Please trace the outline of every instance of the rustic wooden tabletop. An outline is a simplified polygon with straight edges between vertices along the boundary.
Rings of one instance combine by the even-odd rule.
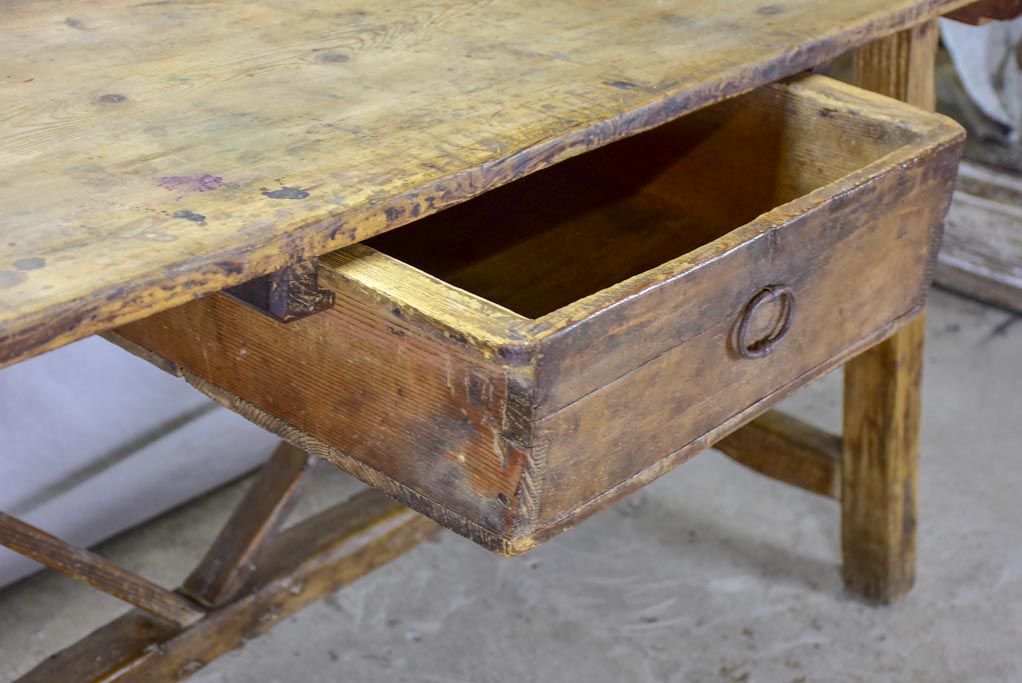
[[[966,4],[968,0],[788,0],[597,3],[584,0],[480,2],[384,0],[369,5],[351,0],[157,3],[13,0],[0,16],[3,51],[0,82],[0,366],[371,236],[598,145],[828,60],[847,49]]]

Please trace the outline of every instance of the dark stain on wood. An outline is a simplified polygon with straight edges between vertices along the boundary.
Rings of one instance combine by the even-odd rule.
[[[202,174],[195,176],[165,176],[158,179],[157,184],[161,187],[173,191],[196,192],[208,192],[216,190],[223,186],[223,177],[211,174]]]
[[[46,259],[43,257],[31,257],[17,260],[14,263],[15,268],[22,271],[36,270],[42,268],[46,265]]]
[[[347,62],[351,59],[348,55],[341,53],[327,53],[317,57],[317,61],[327,64],[338,64]]]
[[[603,84],[614,88],[625,90],[643,90],[648,88],[640,84],[628,81],[614,80],[604,81]]]
[[[662,20],[666,23],[675,26],[686,26],[691,24],[694,22],[691,18],[675,14],[668,13],[662,16]]]
[[[267,197],[273,199],[290,199],[295,200],[308,198],[310,194],[307,190],[294,187],[284,187],[276,190],[263,190],[262,194]]]
[[[206,220],[206,216],[187,210],[179,210],[172,214],[172,218],[182,219],[201,224],[205,224]]]

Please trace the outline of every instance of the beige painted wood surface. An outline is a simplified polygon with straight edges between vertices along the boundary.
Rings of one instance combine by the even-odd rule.
[[[156,3],[10,0],[0,16],[0,366],[379,233],[600,144],[819,63],[871,39],[967,3],[963,0],[789,0],[596,3],[582,0],[482,2],[383,0],[370,4],[348,0]]]

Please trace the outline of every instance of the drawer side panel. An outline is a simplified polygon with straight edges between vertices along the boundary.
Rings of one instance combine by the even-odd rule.
[[[506,534],[517,525],[518,493],[528,454],[525,448],[504,438],[508,383],[507,368],[480,361],[480,356],[440,342],[391,314],[378,302],[368,302],[339,290],[334,308],[283,326],[223,295],[210,296],[117,329],[120,336],[322,442],[408,488],[416,494],[402,501],[429,515],[437,506],[496,534]],[[478,538],[479,542],[493,546],[494,540]]]

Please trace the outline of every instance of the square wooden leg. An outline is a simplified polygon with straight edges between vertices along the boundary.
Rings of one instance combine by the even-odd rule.
[[[903,329],[845,365],[844,428],[841,479],[843,572],[848,589],[872,602],[889,603],[898,600],[912,587],[915,576],[916,503],[920,410],[920,390],[925,321],[923,314]],[[854,54],[854,79],[857,85],[899,99],[929,111],[935,109],[934,66],[939,30],[935,19],[866,45]]]
[[[907,326],[890,338],[865,352],[845,365],[844,424],[841,483],[843,573],[847,589],[871,602],[890,603],[900,598],[912,587],[915,575],[916,500],[919,446],[920,394],[925,317],[921,314]]]

